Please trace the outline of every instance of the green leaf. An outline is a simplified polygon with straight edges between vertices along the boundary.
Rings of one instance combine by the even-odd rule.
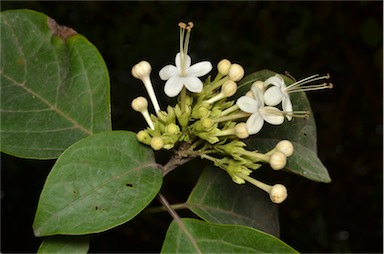
[[[124,223],[133,218],[150,203],[159,191],[162,184],[162,172],[154,160],[153,150],[137,142],[135,133],[123,131],[114,131],[97,134],[86,138],[69,147],[59,158],[48,176],[42,191],[39,201],[33,227],[36,236],[45,236],[59,234],[66,234],[77,235],[93,233],[104,231]]]
[[[215,223],[230,224],[238,224],[253,227],[278,237],[279,235],[279,225],[277,205],[271,202],[268,194],[252,185],[248,184],[239,185],[233,182],[227,173],[211,164],[204,170],[197,183],[190,195],[187,201],[187,207],[197,215],[206,221]]]
[[[38,159],[49,159],[56,158],[69,146],[79,140],[93,134],[111,129],[110,114],[110,97],[109,75],[104,61],[97,49],[83,36],[69,28],[57,25],[54,20],[41,13],[29,10],[10,10],[1,13],[1,95],[1,151],[18,157]]]
[[[89,240],[87,236],[54,236],[56,237],[51,237],[45,238],[41,245],[40,246],[37,253],[41,253],[41,254],[45,253],[49,254],[56,253],[60,254],[61,253],[68,253],[72,254],[79,253],[87,253],[89,248]]]
[[[270,125],[266,123],[261,131],[257,134],[245,140],[248,150],[258,150],[261,152],[266,152],[270,150],[281,140],[286,139],[292,142],[295,150],[292,156],[288,158],[286,169],[294,173],[315,181],[323,182],[327,183],[332,181],[327,170],[320,160],[317,155],[317,138],[316,125],[310,104],[304,92],[289,94],[293,105],[293,110],[298,111],[309,111],[310,115],[309,119],[305,119],[295,118],[291,121],[285,121],[282,125],[276,126]],[[254,81],[259,80],[263,81],[267,78],[277,73],[267,70],[263,70],[254,73],[244,78],[239,84],[240,89],[238,92],[238,96],[247,92]],[[279,74],[283,77],[287,85],[292,84],[293,80],[286,76]]]
[[[228,225],[209,223],[193,219],[184,219],[180,220],[174,220],[171,224],[167,232],[161,252],[164,253],[299,253],[277,238],[252,228],[238,225]]]

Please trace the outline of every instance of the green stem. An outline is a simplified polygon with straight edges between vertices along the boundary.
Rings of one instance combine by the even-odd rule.
[[[251,115],[252,114],[244,112],[240,112],[232,115],[220,117],[216,119],[213,120],[216,122],[221,122],[226,121],[233,120],[241,118],[247,117]]]
[[[272,187],[271,186],[261,182],[253,178],[241,173],[236,173],[234,174],[241,178],[247,181],[257,187],[269,193]]]
[[[267,162],[268,163],[270,159],[270,156],[265,154],[243,150],[244,151],[240,151],[238,152],[249,157],[258,159],[264,162]]]
[[[163,206],[157,206],[159,207],[148,208],[146,211],[146,213],[154,213],[163,212],[167,211],[167,208]],[[173,204],[169,206],[174,210],[187,209],[188,209],[187,204],[185,203],[181,203],[177,204]]]
[[[186,89],[184,85],[183,88],[181,92],[181,113],[182,115],[185,111],[186,107]]]

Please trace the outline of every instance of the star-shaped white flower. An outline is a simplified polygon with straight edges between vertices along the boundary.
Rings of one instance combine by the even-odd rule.
[[[279,104],[281,101],[282,105],[283,111],[290,112],[293,110],[292,103],[289,96],[284,80],[277,74],[276,75],[271,77],[264,81],[265,88],[266,86],[273,85],[265,91],[264,96],[265,104],[266,104],[270,106],[275,106]],[[293,117],[287,114],[286,116],[289,121]]]
[[[286,87],[284,80],[280,75],[276,74],[277,75],[271,77],[264,81],[265,87],[271,86],[265,91],[264,96],[265,104],[271,106],[278,105],[281,101],[282,107],[284,112],[292,112],[293,108],[289,93],[300,92],[318,90],[334,87],[331,83],[313,84],[309,84],[313,82],[324,79],[329,79],[330,75],[320,76],[316,74],[296,82]],[[292,119],[292,114],[286,114],[287,119],[290,120]]]
[[[238,99],[236,103],[241,110],[248,113],[253,114],[247,119],[246,124],[248,132],[250,135],[258,133],[261,129],[264,124],[264,121],[274,125],[281,125],[284,121],[284,114],[278,109],[274,107],[264,105],[264,100],[262,91],[256,86],[252,86],[251,90],[253,97],[247,96],[243,96]]]
[[[198,77],[204,76],[212,70],[212,65],[209,61],[205,61],[197,63],[191,66],[191,58],[187,54],[181,53],[177,53],[175,60],[176,66],[172,65],[168,65],[164,67],[160,70],[159,75],[162,80],[167,80],[164,89],[166,95],[170,97],[174,97],[178,95],[181,91],[184,85],[190,92],[196,93],[200,93],[203,88],[203,83]],[[184,54],[184,56],[181,55]]]

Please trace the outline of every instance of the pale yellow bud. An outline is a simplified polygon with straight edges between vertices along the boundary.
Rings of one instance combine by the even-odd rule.
[[[164,146],[164,142],[162,138],[160,137],[153,137],[150,144],[153,149],[157,151],[158,150],[162,149]]]
[[[131,72],[134,77],[141,80],[143,83],[147,91],[156,113],[160,111],[160,107],[156,96],[150,79],[151,67],[151,65],[146,61],[141,61],[132,68]]]
[[[131,71],[131,72],[133,76],[134,77],[138,79],[142,79],[147,77],[150,75],[151,71],[151,65],[146,61],[142,61],[135,65],[134,65]]]
[[[293,154],[294,150],[293,144],[290,141],[286,140],[281,140],[276,146],[276,150],[280,151],[281,152],[287,157],[291,156]]]
[[[244,95],[251,98],[255,98],[252,92],[253,91],[249,91]]]
[[[234,81],[238,81],[242,79],[244,75],[244,70],[242,66],[238,64],[232,64],[229,69],[228,71],[228,75],[229,79],[233,80]]]
[[[223,84],[221,92],[225,95],[223,96],[229,97],[233,96],[236,93],[237,89],[237,84],[232,80],[228,80]]]
[[[256,87],[262,91],[263,92],[265,92],[266,88],[265,90],[264,82],[262,81],[255,81],[252,85],[252,87]]]
[[[242,139],[244,139],[248,137],[249,135],[246,125],[246,123],[238,123],[235,127],[235,132],[236,136]]]
[[[280,184],[274,184],[276,185],[272,186],[269,192],[270,198],[272,202],[277,203],[282,203],[287,197],[288,196],[286,187],[284,185]]]
[[[217,66],[218,70],[218,71],[221,75],[226,76],[228,73],[229,69],[231,66],[231,62],[228,60],[226,59],[224,59],[220,61]]]
[[[152,129],[154,129],[154,125],[151,119],[147,107],[148,109],[148,102],[145,98],[140,96],[140,97],[135,98],[132,102],[131,105],[134,110],[141,113],[149,126]]]
[[[270,156],[270,159],[269,163],[272,168],[272,169],[276,170],[280,170],[284,168],[286,164],[287,160],[286,156],[281,152],[280,151],[276,151]]]
[[[140,96],[140,97],[135,98],[132,102],[131,105],[134,110],[141,113],[146,110],[147,110],[148,106],[148,102],[146,98]]]

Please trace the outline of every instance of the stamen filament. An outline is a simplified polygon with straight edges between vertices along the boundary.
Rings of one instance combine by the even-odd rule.
[[[316,75],[313,75],[298,81],[288,86],[284,89],[283,90],[284,92],[289,93],[301,91],[306,91],[323,89],[327,88],[331,88],[333,87],[332,84],[328,85],[325,83],[318,85],[313,85],[302,87],[303,85],[314,82],[320,80],[325,79],[329,79],[330,77],[330,75],[328,74],[324,76],[319,76],[319,74],[314,74]]]
[[[285,91],[289,91],[289,93],[300,92],[309,91],[320,90],[328,88],[330,89],[333,88],[333,84],[329,83],[322,83],[324,84],[312,85],[311,85],[303,87],[295,87],[291,89]]]

